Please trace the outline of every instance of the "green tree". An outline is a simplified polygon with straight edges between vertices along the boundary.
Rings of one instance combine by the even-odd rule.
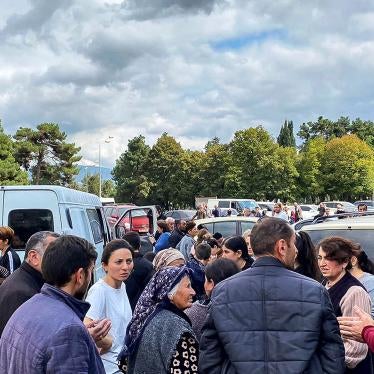
[[[374,122],[372,121],[364,121],[359,118],[355,119],[357,120],[352,121],[351,126],[351,133],[357,135],[359,138],[367,143],[374,149]]]
[[[326,140],[329,140],[336,137],[341,137],[351,132],[351,128],[350,121],[348,117],[341,117],[336,121],[329,120],[320,116],[316,122],[311,122],[303,123],[300,127],[300,129],[297,135],[304,140],[305,143],[312,139],[317,137],[321,137]]]
[[[142,204],[146,202],[150,192],[150,183],[145,175],[145,166],[147,162],[150,148],[145,142],[145,137],[141,135],[129,140],[127,151],[121,154],[120,158],[117,160],[112,172],[113,178],[116,184],[116,200],[129,202],[138,204]]]
[[[324,196],[320,170],[321,164],[321,160],[325,147],[325,143],[326,143],[322,137],[317,137],[307,142],[303,149],[299,154],[297,161],[297,168],[299,175],[297,182],[298,188],[298,196],[305,199],[309,202],[315,202],[322,199]]]
[[[347,135],[340,138],[333,139],[327,143],[321,161],[321,177],[325,192],[333,199],[341,198],[347,200],[351,200],[365,196],[370,196],[374,188],[374,151],[368,144],[360,139],[355,135]]]
[[[80,147],[76,147],[74,143],[66,143],[66,134],[59,129],[59,125],[54,123],[44,123],[37,126],[36,130],[29,128],[22,128],[18,129],[14,137],[16,146],[15,157],[18,163],[27,171],[31,171],[32,181],[33,184],[59,184],[67,186],[71,184],[75,175],[77,175],[79,171],[76,163],[82,158],[78,154]]]
[[[295,190],[295,179],[297,175],[297,171],[295,167],[295,149],[279,147],[274,141],[266,130],[259,126],[258,127],[237,131],[229,146],[231,161],[226,175],[227,191],[230,196],[237,197],[244,197],[260,199],[271,199],[278,197],[283,199],[292,198]]]
[[[0,145],[1,143],[0,152],[0,185],[19,185],[28,184],[28,177],[26,172],[21,170],[19,165],[16,161],[13,155],[14,153],[14,144],[12,141],[11,137],[5,134],[0,120]]]
[[[284,124],[281,128],[280,132],[277,139],[277,142],[280,146],[285,147],[295,147],[296,145],[295,139],[293,131],[293,121],[289,121],[285,120]]]
[[[168,210],[174,204],[178,204],[181,202],[179,196],[186,187],[184,178],[186,167],[185,162],[189,159],[185,157],[184,151],[180,144],[173,137],[164,132],[153,146],[149,153],[146,164],[146,176],[150,183],[149,201],[162,206]],[[195,165],[189,165],[191,168]]]

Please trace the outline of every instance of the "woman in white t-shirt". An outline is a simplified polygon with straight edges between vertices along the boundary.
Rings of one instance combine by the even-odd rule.
[[[84,322],[88,324],[100,319],[107,318],[111,320],[111,328],[108,334],[96,343],[100,351],[101,357],[107,374],[120,373],[117,364],[117,357],[122,347],[126,331],[127,326],[132,317],[132,312],[126,291],[126,287],[124,282],[129,276],[133,269],[133,251],[130,245],[127,241],[120,239],[116,239],[108,243],[104,249],[101,260],[103,268],[106,273],[105,277],[96,282],[89,290],[86,300],[92,305],[86,315]]]

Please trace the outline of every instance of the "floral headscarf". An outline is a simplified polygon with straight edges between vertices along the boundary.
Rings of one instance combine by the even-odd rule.
[[[167,266],[176,260],[185,260],[183,255],[179,250],[171,248],[167,249],[165,249],[158,252],[155,257],[153,261],[153,265],[156,271],[158,271],[163,268]]]
[[[156,272],[142,293],[137,303],[131,320],[127,328],[127,332],[124,347],[118,359],[122,360],[134,352],[139,342],[145,328],[151,319],[155,316],[158,311],[157,307],[168,298],[168,293],[172,290],[175,285],[179,283],[184,276],[189,276],[192,271],[185,266],[181,267],[166,267]]]

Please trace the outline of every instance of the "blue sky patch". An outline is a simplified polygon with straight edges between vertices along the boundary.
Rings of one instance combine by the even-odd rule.
[[[236,50],[243,48],[247,46],[255,44],[259,44],[271,39],[284,40],[286,36],[284,31],[279,29],[275,29],[277,30],[272,30],[249,34],[227,39],[226,39],[211,43],[212,47],[217,51]]]

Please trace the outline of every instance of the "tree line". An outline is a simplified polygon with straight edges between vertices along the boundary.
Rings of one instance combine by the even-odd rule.
[[[297,135],[302,143],[297,147],[292,121],[285,120],[276,139],[261,126],[236,131],[232,140],[224,144],[217,137],[209,140],[202,151],[184,150],[174,137],[166,133],[161,135],[153,146],[146,144],[145,136],[139,135],[129,140],[127,148],[119,157],[112,172],[114,181],[102,181],[103,196],[115,196],[117,201],[124,201],[139,204],[159,204],[166,208],[194,206],[195,196],[211,196],[249,198],[260,200],[274,200],[316,202],[320,200],[333,199],[353,200],[361,198],[371,198],[374,188],[374,122],[357,119],[352,121],[344,116],[335,121],[320,117],[314,122],[303,123]],[[39,124],[35,129],[20,127],[13,136],[5,134],[0,122],[0,181],[1,185],[22,184],[57,184],[99,194],[99,175],[87,175],[80,184],[73,179],[79,172],[77,165],[80,159],[80,147],[67,141],[67,135],[54,123]]]

